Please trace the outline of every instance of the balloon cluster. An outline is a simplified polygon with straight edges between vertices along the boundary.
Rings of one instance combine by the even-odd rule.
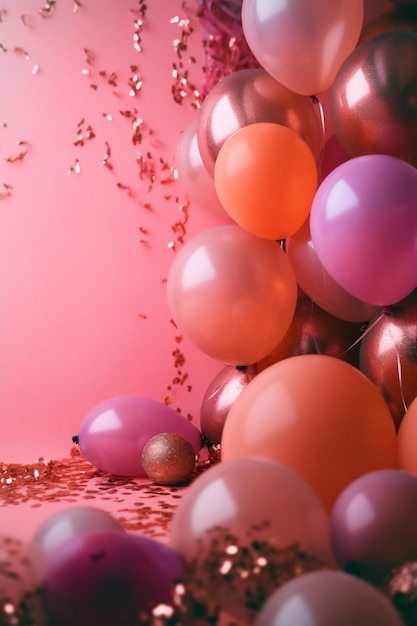
[[[204,440],[221,446],[221,459],[192,480],[173,516],[169,546],[125,531],[105,513],[89,509],[68,510],[48,520],[31,541],[42,552],[41,605],[54,626],[178,625],[231,623],[240,625],[397,626],[414,623],[417,616],[417,216],[417,51],[416,2],[396,0],[393,11],[363,28],[363,0],[245,0],[238,2],[200,2],[229,31],[239,29],[257,64],[227,73],[208,91],[197,120],[184,132],[176,151],[180,180],[192,198],[227,222],[197,234],[178,251],[167,276],[167,298],[176,324],[198,349],[224,364],[202,401],[200,430],[168,407],[142,397],[127,396],[106,400],[86,415],[76,439],[86,457],[101,470],[125,476],[147,476],[163,485],[190,481],[195,459]]]

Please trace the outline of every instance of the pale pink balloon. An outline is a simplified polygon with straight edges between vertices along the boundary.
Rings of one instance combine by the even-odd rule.
[[[112,515],[101,509],[94,507],[88,507],[81,506],[77,507],[71,507],[57,513],[46,519],[36,531],[31,541],[38,545],[45,554],[50,554],[67,540],[80,533],[92,530],[111,530],[124,532],[124,529],[118,521]]]
[[[235,594],[225,594],[221,574],[217,575],[205,567],[206,559],[210,559],[211,549],[219,551],[226,536],[234,537],[236,545],[241,549],[252,545],[252,541],[267,542],[272,548],[285,549],[296,544],[310,556],[318,557],[319,561],[329,567],[335,565],[329,542],[329,519],[316,493],[299,475],[280,464],[267,459],[251,457],[245,457],[222,462],[211,467],[197,478],[188,488],[175,511],[172,523],[170,544],[188,560],[199,559],[200,566],[195,574],[202,580],[206,580],[210,596],[219,601],[224,609],[234,616],[244,614],[244,599],[237,589]]]
[[[252,365],[267,355],[277,344],[287,331],[294,316],[297,294],[297,287],[294,273],[286,254],[275,241],[258,238],[236,225],[223,225],[203,231],[187,242],[176,255],[170,269],[167,281],[167,298],[172,315],[179,328],[197,348],[211,357],[230,365]]]
[[[208,172],[202,160],[197,139],[197,132],[198,120],[194,120],[186,128],[181,135],[176,147],[175,158],[175,164],[179,177],[179,181],[191,201],[195,202],[200,206],[205,209],[228,222],[232,221],[221,204],[216,191],[213,178]]]
[[[275,0],[243,0],[242,9],[242,21],[245,37],[254,55],[263,68],[278,81],[294,92],[311,96],[327,89],[332,84],[337,72],[344,61],[356,46],[363,23],[363,0],[287,0],[283,2]]]
[[[377,306],[359,300],[342,288],[329,274],[321,262],[315,250],[311,237],[308,219],[301,229],[291,237],[286,240],[286,249],[288,256],[296,275],[297,281],[302,290],[320,307],[335,317],[351,322],[362,322],[370,320],[378,310]]]

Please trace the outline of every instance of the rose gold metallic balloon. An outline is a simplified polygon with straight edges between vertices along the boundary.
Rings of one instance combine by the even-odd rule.
[[[307,354],[318,354],[336,357],[349,362],[355,366],[359,367],[359,348],[353,345],[362,333],[360,324],[349,322],[335,317],[322,309],[314,303],[306,295],[298,298],[295,314],[292,323],[283,339],[269,355],[256,364],[257,373],[279,361],[292,356]]]
[[[331,88],[330,103],[330,113],[335,133],[343,149],[352,157],[368,154],[383,154],[398,157],[417,167],[417,33],[401,30],[394,30],[373,37],[360,45],[350,54],[341,67]]]
[[[257,373],[255,365],[242,368],[238,368],[233,366],[226,366],[215,377],[208,387],[203,399],[200,412],[200,428],[203,435],[211,445],[216,445],[220,443],[224,424],[231,406],[249,382]]]
[[[385,399],[390,409],[397,428],[402,420],[406,409],[417,395],[417,289],[401,302],[395,305],[385,313],[380,310],[369,323],[370,330],[363,338],[360,344],[360,369],[378,388]]]
[[[220,149],[228,138],[235,132],[251,124],[262,122],[276,123],[286,126],[296,132],[307,144],[317,160],[323,147],[324,134],[319,112],[309,97],[294,93],[279,83],[262,69],[246,69],[234,72],[220,81],[210,90],[201,107],[198,121],[197,138],[202,160],[210,175],[214,176],[214,165]]]
[[[358,45],[371,38],[383,33],[394,30],[403,30],[417,32],[417,5],[412,6],[405,6],[384,14],[378,16],[365,25],[359,39]]]

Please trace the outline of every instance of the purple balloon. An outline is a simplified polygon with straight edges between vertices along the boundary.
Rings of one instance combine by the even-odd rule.
[[[140,612],[148,613],[160,603],[172,604],[175,581],[183,575],[184,569],[182,557],[176,550],[147,537],[130,533],[123,533],[112,531],[90,531],[76,536],[67,541],[54,551],[50,558],[48,568],[41,588],[46,612],[54,626],[134,626],[145,623],[139,619]]]
[[[331,513],[331,539],[335,557],[340,566],[351,573],[375,583],[380,583],[382,579],[389,571],[407,561],[417,560],[417,475],[400,470],[380,470],[362,476],[351,483],[340,495],[336,501]]]
[[[155,400],[138,396],[119,396],[107,400],[94,407],[86,416],[81,425],[78,436],[78,444],[85,457],[97,468],[109,473],[121,476],[138,477],[146,477],[141,461],[143,448],[150,439],[158,434],[166,432],[178,434],[188,440],[197,454],[202,446],[202,439],[201,432],[183,416],[173,409]]]
[[[310,218],[311,237],[317,254],[324,267],[336,282],[348,292],[360,300],[379,306],[391,305],[403,299],[417,287],[417,169],[400,159],[392,156],[377,154],[353,158],[336,167],[321,183],[313,201]]]

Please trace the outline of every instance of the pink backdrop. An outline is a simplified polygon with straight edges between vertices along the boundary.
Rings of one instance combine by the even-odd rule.
[[[167,183],[176,148],[181,132],[198,116],[191,92],[178,104],[172,96],[174,63],[189,72],[189,79],[199,87],[203,82],[204,36],[195,19],[180,60],[173,42],[181,36],[185,26],[172,18],[187,19],[182,0],[151,0],[140,30],[138,23],[140,2],[132,0],[59,0],[50,12],[51,2],[39,0],[3,0],[0,9],[0,71],[2,91],[0,102],[0,408],[1,430],[0,457],[5,462],[32,462],[36,457],[55,458],[66,456],[83,417],[96,404],[114,395],[137,394],[163,401],[168,397],[173,407],[197,421],[202,396],[222,364],[207,357],[183,339],[180,343],[167,305],[164,281],[175,253],[168,245],[178,238],[186,213],[179,210],[186,200],[180,181]],[[198,231],[221,223],[221,219],[193,202],[185,225],[185,240]],[[387,0],[366,0],[366,19],[393,7]],[[153,185],[137,159],[138,152],[156,172]],[[132,120],[140,118],[141,143],[133,143]],[[186,357],[183,367],[175,363],[174,351]],[[140,79],[142,86],[133,97],[128,92]],[[185,383],[170,385],[175,378],[189,375]],[[139,35],[142,51],[135,49],[134,34]],[[198,0],[188,0],[191,9]]]
[[[163,401],[168,396],[174,406],[197,420],[202,394],[222,364],[210,360],[183,340],[180,344],[167,306],[164,281],[175,252],[167,246],[181,234],[172,227],[184,219],[184,192],[179,181],[164,183],[172,175],[163,163],[173,166],[176,145],[182,131],[196,118],[195,98],[189,95],[179,104],[174,101],[172,69],[180,61],[173,43],[185,29],[170,19],[187,17],[179,0],[155,0],[149,4],[140,33],[137,22],[139,2],[132,0],[59,0],[52,12],[42,11],[49,3],[30,0],[5,0],[1,6],[0,43],[0,69],[2,92],[0,103],[0,231],[1,241],[0,378],[1,460],[27,463],[40,456],[53,459],[67,454],[82,418],[96,404],[114,395],[137,394]],[[181,61],[191,80],[200,86],[204,61],[201,33],[194,19],[195,32],[190,35]],[[187,236],[220,222],[206,210],[192,204],[185,227]],[[180,372],[188,374],[187,383],[168,389],[178,372],[172,352],[178,349],[187,359]],[[136,160],[138,152],[155,171],[155,182],[149,192],[150,181]],[[142,143],[133,144],[133,119],[141,118]],[[134,97],[128,93],[138,79],[144,82]],[[134,34],[139,34],[142,51],[134,49]],[[80,173],[67,173],[79,161]],[[78,135],[83,137],[84,145],[75,145]],[[89,125],[96,137],[87,137]],[[131,119],[119,111],[133,113]]]

